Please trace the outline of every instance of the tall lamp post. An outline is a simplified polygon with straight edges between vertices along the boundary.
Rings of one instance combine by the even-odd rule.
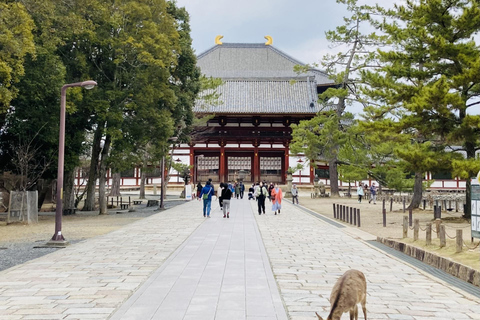
[[[58,164],[56,196],[56,203],[55,226],[55,232],[52,238],[48,243],[50,245],[63,245],[67,244],[64,237],[61,232],[62,228],[63,200],[63,191],[64,169],[64,159],[65,137],[65,124],[66,102],[66,92],[69,87],[82,87],[86,89],[93,89],[98,84],[92,80],[85,81],[76,83],[66,84],[61,88],[60,120],[59,139]]]

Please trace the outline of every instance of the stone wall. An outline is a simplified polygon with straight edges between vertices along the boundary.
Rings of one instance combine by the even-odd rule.
[[[480,272],[467,266],[461,264],[439,256],[419,248],[398,241],[377,237],[377,241],[417,259],[431,266],[435,267],[476,286],[480,287]]]

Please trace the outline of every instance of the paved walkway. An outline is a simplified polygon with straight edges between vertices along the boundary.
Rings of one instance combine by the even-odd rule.
[[[211,215],[168,260],[120,309],[111,319],[116,320],[152,319],[179,320],[287,320],[287,316],[279,294],[257,226],[248,201],[232,199],[231,204],[230,218],[224,218],[215,201],[214,209]]]
[[[344,271],[351,268],[362,270],[367,278],[367,299],[368,319],[410,319],[414,320],[449,319],[480,319],[480,300],[407,264],[380,251],[366,242],[371,237],[354,228],[338,228],[301,210],[285,201],[281,214],[276,216],[270,211],[260,216],[256,214],[255,201],[232,200],[231,219],[223,219],[215,203],[211,219],[202,218],[200,202],[194,201],[154,215],[106,235],[85,241],[16,267],[0,272],[0,319],[152,319],[186,319],[315,320],[314,310],[327,317],[329,306],[328,298],[333,284]]]

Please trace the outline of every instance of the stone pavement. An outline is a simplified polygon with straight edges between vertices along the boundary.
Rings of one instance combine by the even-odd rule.
[[[327,317],[329,306],[328,298],[333,284],[344,271],[353,268],[363,271],[367,278],[367,301],[368,319],[480,319],[480,300],[375,248],[365,241],[372,237],[354,228],[340,228],[309,214],[287,202],[283,203],[282,213],[276,216],[269,210],[265,216],[256,214],[255,201],[232,200],[231,219],[223,219],[215,201],[211,220],[202,217],[200,202],[193,201],[146,218],[109,234],[84,241],[22,265],[0,272],[0,319],[164,319],[173,320],[206,319],[293,320],[315,320],[314,310]]]
[[[216,200],[212,215],[192,235],[141,288],[133,297],[129,299],[111,319],[118,320],[151,319],[182,320],[288,320],[276,285],[254,217],[247,200],[231,199],[230,218],[223,218]]]
[[[314,310],[326,318],[329,311],[329,296],[334,283],[347,270],[351,268],[361,270],[367,278],[367,319],[389,319],[428,320],[435,319],[451,320],[464,319],[480,319],[480,299],[473,296],[411,266],[369,245],[365,240],[369,240],[373,237],[353,227],[338,228],[311,215],[284,201],[282,213],[276,216],[271,213],[264,216],[255,215],[266,249],[290,319],[295,320],[314,320]],[[359,310],[359,319],[363,319],[363,313]],[[252,209],[256,208],[252,202]],[[331,210],[330,206],[324,210]]]
[[[191,234],[205,219],[198,212],[199,203],[192,202],[159,213],[129,225],[117,231],[81,242],[42,257],[0,272],[0,319],[106,319],[138,288]],[[68,241],[68,230],[63,229],[64,233]]]

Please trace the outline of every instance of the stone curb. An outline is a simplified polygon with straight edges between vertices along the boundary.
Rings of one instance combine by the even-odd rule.
[[[467,266],[461,264],[439,256],[416,247],[400,242],[394,240],[377,237],[377,241],[385,245],[403,253],[420,261],[443,271],[464,281],[474,285],[480,288],[480,272]]]

